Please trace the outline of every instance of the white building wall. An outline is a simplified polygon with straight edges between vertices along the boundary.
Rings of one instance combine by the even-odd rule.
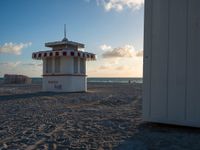
[[[86,72],[86,60],[81,58],[79,61],[80,69],[80,73],[85,74]]]
[[[145,0],[145,24],[144,47],[144,86],[143,109],[143,118],[147,121],[176,124],[194,126],[200,127],[200,91],[199,93],[200,85],[200,49],[200,0]]]
[[[52,57],[52,73],[55,73],[55,59],[56,58]],[[51,73],[50,72],[50,74],[51,74]]]
[[[44,58],[42,59],[43,63],[43,75],[46,71],[46,58]]]
[[[78,73],[80,74],[81,73],[80,70],[80,58],[78,56]]]
[[[46,73],[46,59],[43,59],[43,91],[64,92],[86,92],[87,90],[87,80],[86,76],[78,74],[80,73],[80,58],[78,58],[78,71],[75,75],[74,72],[74,57],[70,57],[62,56],[64,57],[60,57],[60,72],[55,73],[55,58],[53,57],[51,57],[52,61],[52,72],[50,73]]]
[[[74,70],[73,66],[74,67],[73,57],[68,57],[64,56],[62,57],[61,58],[61,66],[60,70],[61,68],[61,73],[66,74],[73,74]]]
[[[74,57],[70,57],[62,56],[64,57],[60,57],[60,65],[61,63],[60,68],[60,73],[65,74],[74,74]],[[52,57],[52,73],[55,73],[55,57]],[[46,59],[43,59],[43,73],[46,73]],[[78,58],[78,72],[76,73],[80,73],[80,58]]]
[[[43,91],[47,91],[60,92],[86,92],[87,90],[87,80],[85,76],[45,76],[43,79]]]

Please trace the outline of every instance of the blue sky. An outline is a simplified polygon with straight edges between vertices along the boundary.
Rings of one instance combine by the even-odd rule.
[[[142,57],[138,57],[137,52],[139,53],[143,48],[143,14],[144,16],[143,0],[61,0],[2,0],[0,3],[0,16],[1,20],[0,37],[0,77],[7,73],[25,74],[29,76],[41,76],[42,72],[41,61],[32,60],[31,56],[32,52],[49,49],[44,47],[44,43],[47,42],[61,40],[63,37],[63,25],[66,24],[67,28],[67,39],[84,43],[86,46],[85,50],[97,54],[98,58],[97,62],[88,62],[87,68],[89,77],[117,77],[142,76]],[[103,57],[102,55],[113,51],[113,57]],[[121,53],[121,51],[124,53],[131,53],[131,55],[114,55],[117,53]]]

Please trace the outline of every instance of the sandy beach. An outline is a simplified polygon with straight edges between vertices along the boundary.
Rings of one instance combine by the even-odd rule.
[[[150,123],[143,122],[141,118],[142,90],[142,84],[132,83],[134,84],[105,83],[88,83],[88,93],[55,93],[41,92],[41,85],[0,85],[0,149],[25,149],[29,150],[34,149],[68,149],[72,150],[97,149],[101,150],[106,149],[126,150],[165,149],[200,149],[200,129],[194,128],[167,125]]]

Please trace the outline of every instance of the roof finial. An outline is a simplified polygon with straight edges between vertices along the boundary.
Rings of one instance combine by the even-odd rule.
[[[66,37],[66,24],[64,24],[64,37],[62,41],[68,41],[68,39]]]

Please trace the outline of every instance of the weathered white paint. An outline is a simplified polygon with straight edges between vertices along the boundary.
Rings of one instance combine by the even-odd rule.
[[[56,72],[55,65],[55,58],[57,57],[49,57],[43,58],[43,91],[65,92],[74,92],[87,91],[87,85],[85,72],[81,74],[80,71],[82,68],[80,68],[80,58],[78,58],[78,71],[76,74],[74,71],[74,58],[76,57],[71,57],[59,56],[60,58],[60,72]],[[53,63],[52,64],[52,71],[51,73],[47,73],[46,66],[46,59],[51,59]],[[84,68],[87,66],[81,66]],[[86,59],[84,59],[82,60],[86,61]],[[86,65],[86,63],[83,64]]]
[[[61,57],[61,73],[66,74],[73,74],[74,71],[73,66],[74,66],[73,63],[73,57]]]
[[[145,0],[145,21],[144,44],[144,86],[143,109],[143,119],[146,121],[175,124],[182,125],[195,126],[200,127],[200,91],[199,93],[200,85],[200,49],[200,0]]]
[[[74,74],[74,57],[70,57],[60,56],[60,73],[63,74]],[[80,74],[82,69],[85,70],[86,66],[86,59],[82,59],[84,62],[82,66],[81,67],[80,58],[78,58],[78,70],[77,74]],[[48,58],[43,58],[43,74],[49,74],[47,73],[46,72],[46,59]],[[55,66],[54,68],[55,64],[53,63],[52,64],[52,69],[53,67],[52,71],[53,69],[52,73],[56,73],[55,70]],[[53,62],[54,62],[55,57],[50,58],[54,61]],[[82,73],[82,74],[86,74],[84,73],[86,72]]]
[[[87,90],[87,80],[85,76],[46,76],[44,77],[43,78],[43,91],[47,91],[60,92],[86,92]]]

